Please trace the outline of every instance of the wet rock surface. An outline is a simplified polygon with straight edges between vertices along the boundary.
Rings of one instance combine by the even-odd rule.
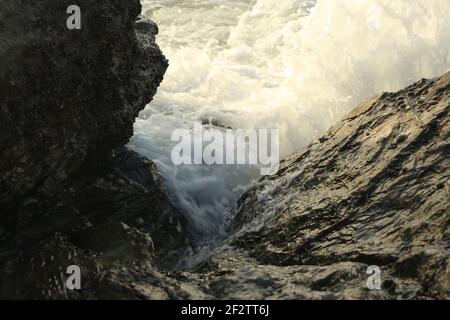
[[[241,248],[259,264],[279,267],[280,271],[298,268],[300,281],[311,293],[302,293],[308,298],[320,293],[326,297],[365,298],[369,297],[388,298],[449,298],[450,260],[450,194],[447,187],[450,183],[450,73],[439,78],[421,81],[396,93],[383,93],[363,103],[320,138],[304,149],[283,162],[278,175],[261,180],[240,199],[234,221],[237,234],[232,241],[233,246]],[[365,272],[370,265],[378,265],[382,271],[382,290],[368,292]]]
[[[450,241],[449,237],[450,207],[448,187],[450,175],[450,122],[450,73],[439,78],[423,80],[395,93],[383,93],[363,103],[321,137],[299,152],[285,160],[278,175],[261,179],[241,197],[237,206],[230,236],[196,267],[189,270],[164,273],[173,283],[163,289],[170,298],[257,299],[449,299]],[[377,266],[380,270],[380,289],[368,289],[369,266]]]
[[[135,215],[131,205],[123,212],[121,203],[110,211],[116,214],[105,221],[87,213],[73,217],[76,221],[74,230],[64,230],[59,226],[40,242],[33,240],[20,255],[3,251],[2,256],[14,279],[28,285],[29,291],[20,292],[19,297],[67,298],[90,299],[104,298],[121,299],[449,299],[449,193],[447,188],[449,175],[449,147],[450,73],[440,78],[421,81],[397,93],[384,93],[362,104],[321,138],[283,162],[279,175],[263,178],[244,194],[237,205],[232,234],[197,266],[189,269],[174,270],[161,263],[169,247],[183,250],[192,236],[187,232],[179,232],[177,226],[168,229],[164,215],[159,226],[153,213]],[[82,265],[85,287],[79,291],[66,291],[61,284],[65,276],[58,267],[71,263]],[[123,148],[118,154],[116,166],[127,176],[142,170],[135,163],[139,156]],[[368,267],[376,265],[381,269],[380,290],[368,290]],[[118,176],[103,173],[96,186],[116,186]],[[88,208],[95,208],[95,202],[102,203],[97,195],[89,199],[88,193],[82,193]],[[159,179],[151,176],[139,176],[134,181],[141,186],[151,185],[147,179]],[[12,292],[15,281],[7,281],[1,292]],[[38,232],[26,231],[27,236],[42,232],[43,228],[35,223]],[[156,197],[162,194],[159,187],[150,192]],[[8,255],[16,257],[12,268]],[[160,227],[166,231],[158,240]],[[172,245],[163,247],[167,238]],[[67,222],[67,217],[56,215]]]
[[[142,295],[133,289],[141,277],[147,279],[147,284],[157,281],[162,284],[168,281],[156,270],[167,268],[176,262],[175,252],[190,246],[191,236],[184,218],[178,210],[173,207],[154,164],[126,148],[120,148],[114,152],[110,159],[94,172],[73,182],[71,187],[61,191],[57,197],[47,198],[27,198],[18,212],[23,221],[17,233],[3,240],[0,249],[0,298],[89,299],[119,299],[138,298]],[[78,265],[82,272],[83,286],[81,291],[71,291],[66,288],[67,274],[67,266]],[[151,286],[146,288],[149,293],[148,298],[169,298],[159,291],[152,292]],[[28,220],[23,217],[34,216]]]

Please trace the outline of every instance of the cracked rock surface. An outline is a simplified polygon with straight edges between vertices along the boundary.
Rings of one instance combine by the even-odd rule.
[[[450,278],[450,72],[442,77],[430,80],[422,80],[396,93],[383,93],[361,104],[323,136],[283,162],[278,175],[262,179],[239,200],[234,221],[237,234],[232,241],[233,246],[241,248],[259,264],[286,270],[300,268],[297,276],[312,294],[300,293],[299,296],[312,297],[319,293],[338,298],[449,298]],[[366,271],[369,265],[381,266],[383,281],[382,290],[368,292],[365,287]]]

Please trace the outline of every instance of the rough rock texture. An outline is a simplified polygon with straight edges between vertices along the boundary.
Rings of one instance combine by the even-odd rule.
[[[102,298],[119,296],[122,290],[102,290],[108,286],[119,287],[125,279],[115,275],[123,268],[133,268],[136,260],[149,269],[170,264],[174,258],[171,252],[187,245],[186,223],[180,212],[173,207],[154,164],[124,147],[133,132],[133,123],[140,110],[151,100],[169,64],[154,41],[158,29],[154,23],[138,16],[141,8],[138,0],[76,1],[82,12],[82,30],[67,30],[66,25],[66,10],[72,1],[0,1],[0,132],[0,148],[2,152],[0,159],[0,298]],[[83,292],[69,291],[65,288],[66,268],[70,265],[79,265],[83,273]]]
[[[19,232],[5,241],[0,249],[0,298],[51,298],[55,299],[74,298],[120,298],[136,297],[129,294],[121,295],[119,293],[130,285],[126,280],[134,268],[141,268],[143,274],[150,275],[155,272],[155,267],[164,267],[173,263],[170,251],[187,246],[186,224],[184,219],[170,203],[153,163],[126,149],[122,148],[95,173],[77,181],[71,188],[62,191],[58,197],[50,199],[28,198],[21,210],[21,215],[26,216],[28,212],[41,213],[40,217],[23,224]],[[66,268],[71,265],[79,265],[82,271],[83,288],[81,292],[66,290],[64,283],[67,278]],[[102,288],[115,286],[119,292]]]
[[[328,297],[363,298],[369,297],[388,298],[450,298],[450,72],[442,77],[431,80],[423,80],[397,93],[383,93],[361,104],[343,120],[330,129],[328,133],[285,161],[277,175],[263,179],[240,199],[234,223],[240,230],[233,241],[234,246],[244,249],[259,264],[267,265],[268,269],[279,268],[267,274],[279,274],[295,271],[295,276],[307,291],[296,293],[292,291],[291,297],[312,297],[323,295]],[[382,269],[383,290],[370,292],[365,288],[366,272],[368,265],[378,265]],[[266,294],[272,294],[280,289],[270,289]]]
[[[262,179],[243,195],[238,204],[232,234],[200,264],[189,270],[170,271],[158,262],[165,254],[153,249],[149,229],[156,222],[149,220],[148,227],[140,228],[123,223],[127,217],[100,222],[93,216],[87,217],[93,224],[73,231],[56,232],[30,247],[16,258],[12,275],[0,292],[14,292],[18,278],[21,285],[18,297],[145,299],[449,299],[450,259],[449,222],[450,218],[449,152],[450,72],[441,78],[421,81],[397,93],[384,93],[360,105],[349,116],[329,130],[327,134],[285,161],[278,175]],[[83,266],[83,291],[67,291],[61,283],[66,279],[60,265],[77,264]],[[374,264],[381,268],[381,290],[368,290],[366,269]],[[89,223],[80,217],[77,226]],[[43,228],[36,225],[39,234]]]
[[[182,290],[169,292],[176,297],[234,299],[450,299],[450,293],[450,97],[450,72],[439,78],[421,81],[396,93],[383,93],[363,103],[319,139],[284,161],[278,175],[261,179],[241,197],[237,205],[230,237],[204,261],[192,270],[167,273]],[[367,286],[369,265],[381,268],[381,290],[369,290]]]
[[[76,1],[81,10],[82,30],[67,30],[66,20],[69,16],[65,11],[74,1],[64,0],[59,1],[47,0],[33,1],[1,0],[0,5],[0,103],[0,143],[2,154],[0,161],[0,219],[15,220],[15,206],[23,196],[29,193],[52,195],[74,176],[78,176],[94,162],[100,163],[109,156],[111,150],[127,143],[133,132],[133,124],[138,113],[154,95],[167,67],[167,62],[154,41],[155,25],[149,21],[147,29],[138,26],[135,33],[134,22],[141,10],[139,0],[104,0],[93,2],[89,0]]]
[[[193,269],[146,276],[138,271],[127,285],[139,289],[139,298],[155,298],[155,293],[160,293],[160,298],[277,299],[450,299],[450,241],[449,237],[450,209],[450,144],[450,73],[439,78],[421,81],[397,93],[383,93],[361,104],[343,120],[330,129],[328,133],[285,161],[278,175],[262,179],[243,195],[237,206],[232,234],[199,265]],[[381,268],[381,290],[368,290],[368,267],[374,265]]]

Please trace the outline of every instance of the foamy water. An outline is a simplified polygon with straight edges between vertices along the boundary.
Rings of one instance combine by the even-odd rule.
[[[245,188],[260,173],[256,168],[229,166],[174,166],[170,158],[172,148],[171,135],[175,128],[190,128],[196,119],[236,128],[276,128],[280,130],[280,152],[285,156],[299,149],[365,99],[381,91],[395,91],[423,77],[436,76],[450,70],[450,0],[317,0],[220,0],[143,0],[143,14],[158,23],[160,31],[157,41],[170,61],[170,67],[154,101],[146,107],[137,120],[130,147],[155,161],[162,173],[175,204],[183,210],[192,224],[205,233],[214,234],[220,233],[233,204]]]

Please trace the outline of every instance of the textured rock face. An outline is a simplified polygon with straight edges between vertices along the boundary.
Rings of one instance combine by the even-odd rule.
[[[260,264],[277,266],[286,271],[298,268],[300,282],[316,293],[299,293],[300,297],[313,297],[317,294],[328,294],[333,297],[362,298],[368,297],[393,298],[449,298],[450,260],[450,72],[441,78],[421,81],[397,93],[384,93],[360,105],[342,121],[329,130],[327,134],[284,162],[278,175],[262,180],[239,200],[234,226],[241,229],[233,241],[235,246],[243,249]],[[377,292],[364,290],[368,265],[378,265],[382,269],[383,289]],[[312,269],[309,273],[300,269]]]
[[[440,78],[421,81],[397,93],[384,93],[360,105],[349,116],[329,130],[327,134],[285,161],[278,176],[262,178],[238,202],[232,235],[203,262],[192,270],[161,272],[158,264],[167,248],[153,249],[151,226],[158,223],[149,219],[146,227],[124,223],[132,215],[103,221],[88,216],[94,226],[53,234],[40,243],[37,250],[32,245],[18,257],[15,266],[21,276],[11,276],[0,292],[14,292],[16,280],[30,291],[19,292],[19,297],[76,298],[178,299],[408,299],[449,299],[450,244],[449,237],[450,202],[449,167],[449,149],[450,73]],[[65,279],[58,267],[70,263],[83,265],[86,288],[76,293],[63,290],[58,279]],[[368,267],[373,265],[381,268],[381,290],[367,289]],[[100,179],[100,184],[115,185],[115,174],[107,180]],[[162,239],[177,232],[172,227]],[[29,264],[36,270],[30,277]],[[79,217],[79,227],[87,222]],[[123,169],[129,175],[135,170]],[[182,241],[174,240],[180,249]],[[147,186],[145,179],[137,181]],[[121,212],[120,205],[113,212]],[[119,156],[120,162],[123,166],[123,156]],[[96,207],[89,202],[88,208]]]
[[[243,195],[237,204],[231,236],[202,263],[193,270],[168,274],[184,290],[174,291],[172,285],[164,289],[174,297],[234,299],[449,299],[450,280],[450,156],[450,73],[439,78],[421,81],[396,93],[383,93],[363,103],[319,139],[284,161],[278,175],[264,178],[258,182]],[[368,266],[379,266],[381,273],[381,290],[368,290]]]
[[[190,271],[166,272],[163,276],[153,273],[151,277],[137,276],[130,280],[139,289],[139,298],[154,298],[157,291],[161,298],[280,299],[449,299],[450,259],[449,223],[450,219],[450,145],[450,73],[439,78],[421,81],[397,93],[383,93],[363,103],[322,137],[298,153],[285,160],[278,175],[262,179],[244,194],[237,205],[231,236],[202,263]],[[367,286],[369,266],[379,266],[381,273],[381,290],[369,290]],[[141,288],[152,288],[149,292]]]
[[[170,252],[186,245],[186,224],[182,215],[172,206],[154,164],[123,147],[133,132],[133,123],[139,111],[152,99],[169,64],[154,41],[158,29],[154,23],[138,16],[140,9],[139,0],[76,1],[81,10],[82,29],[70,31],[66,27],[66,10],[72,1],[0,1],[0,132],[0,146],[2,153],[0,160],[0,298],[71,298],[130,297],[126,286],[121,286],[138,266],[151,275],[154,266],[170,264],[173,259]],[[83,292],[69,291],[65,288],[66,268],[70,265],[80,265],[83,275]],[[122,268],[130,268],[126,277],[117,276]]]
[[[40,216],[30,221],[22,221],[22,225],[18,232],[4,241],[0,247],[0,298],[44,298],[61,299],[76,298],[80,299],[95,298],[137,298],[137,293],[132,289],[132,273],[140,274],[150,281],[158,281],[150,275],[157,273],[155,267],[164,267],[174,262],[170,252],[185,247],[189,239],[186,233],[186,224],[181,214],[171,205],[154,164],[131,151],[121,148],[103,164],[103,168],[78,180],[69,188],[60,192],[58,196],[50,199],[28,198],[26,204],[18,211],[22,217],[32,213]],[[67,278],[66,268],[71,265],[77,265],[82,269],[83,287],[82,292],[66,290],[64,282]],[[156,292],[154,298],[160,297]]]
[[[47,0],[31,2],[15,0],[0,2],[0,87],[2,91],[0,98],[0,143],[2,154],[0,161],[0,187],[1,219],[14,217],[6,217],[21,197],[31,192],[52,195],[69,179],[95,162],[99,163],[108,157],[112,149],[126,144],[133,131],[133,123],[138,113],[153,97],[167,67],[167,61],[154,42],[155,24],[148,22],[148,28],[134,28],[135,19],[140,12],[139,0],[103,0],[94,2],[86,0],[76,1],[81,10],[82,30],[68,30],[66,26],[67,9],[74,1],[56,1]]]

